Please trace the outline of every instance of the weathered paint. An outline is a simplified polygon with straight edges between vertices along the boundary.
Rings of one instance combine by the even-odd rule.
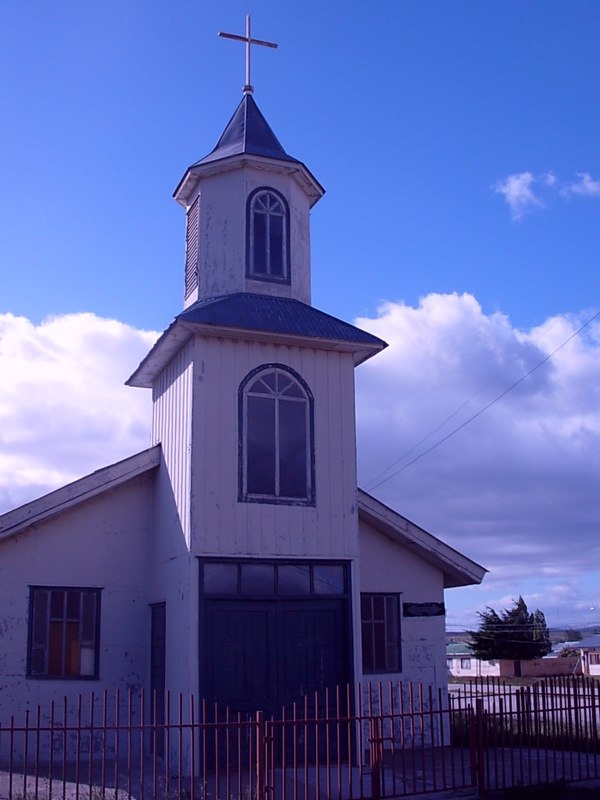
[[[205,337],[195,337],[193,396],[194,412],[191,457],[192,492],[191,507],[192,551],[195,555],[278,556],[353,558],[357,555],[356,480],[353,391],[353,363],[351,354]],[[315,506],[238,502],[239,429],[238,418],[239,386],[253,369],[265,364],[283,364],[294,369],[306,382],[314,397],[315,453]]]
[[[245,158],[228,164],[226,169],[216,172],[214,167],[202,176],[189,203],[200,197],[200,209],[198,229],[198,286],[185,298],[184,307],[188,307],[198,300],[236,292],[253,292],[295,298],[310,304],[310,256],[309,199],[288,168],[280,173],[267,158],[263,163],[254,157],[251,164]],[[290,284],[248,279],[246,275],[246,251],[247,199],[254,190],[261,187],[272,188],[284,196],[290,210]]]
[[[401,593],[402,602],[443,602],[444,595],[443,572],[425,561],[409,547],[399,544],[361,519],[359,524],[360,558],[360,592],[378,592]],[[390,677],[445,689],[447,678],[447,671],[445,655],[445,618],[441,616],[428,617],[405,617],[401,619],[402,657],[402,672],[397,675],[368,676],[370,680],[386,680]],[[360,620],[360,609],[355,604],[355,617]]]
[[[148,684],[149,652],[149,632],[148,584],[153,524],[152,518],[154,470],[110,490],[27,529],[0,544],[0,719],[23,709],[57,700],[101,687],[139,690]],[[29,601],[30,585],[53,586],[80,586],[101,588],[100,682],[84,680],[61,680],[26,678]]]

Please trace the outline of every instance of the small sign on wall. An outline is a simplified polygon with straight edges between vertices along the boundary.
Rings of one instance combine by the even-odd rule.
[[[405,602],[403,605],[403,617],[422,617],[445,616],[445,606],[443,602],[425,602],[421,603],[413,602]]]

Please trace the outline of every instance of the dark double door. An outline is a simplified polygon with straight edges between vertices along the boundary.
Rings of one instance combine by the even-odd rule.
[[[231,711],[252,714],[259,710],[279,718],[283,706],[288,716],[294,702],[303,710],[306,696],[313,710],[315,691],[324,698],[325,689],[344,685],[350,680],[346,601],[341,599],[306,600],[268,600],[262,601],[206,600],[205,657],[206,697]]]

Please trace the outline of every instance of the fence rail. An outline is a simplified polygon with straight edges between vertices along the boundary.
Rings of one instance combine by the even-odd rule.
[[[408,683],[368,684],[315,695],[282,711],[277,720],[262,713],[241,714],[188,697],[165,695],[164,704],[143,693],[92,694],[71,704],[66,700],[0,721],[0,799],[107,800],[111,798],[211,800],[372,800],[478,787],[479,794],[511,785],[600,778],[598,731],[600,716],[599,684],[586,676],[541,681],[530,686],[516,687],[497,679],[483,679],[452,687],[448,693]]]

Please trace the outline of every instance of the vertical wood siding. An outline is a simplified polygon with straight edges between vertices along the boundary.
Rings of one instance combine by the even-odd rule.
[[[356,488],[356,466],[353,385],[353,360],[350,354],[262,343],[206,338],[198,346],[203,355],[197,362],[193,391],[195,407],[192,462],[192,549],[195,554],[243,556],[354,558],[358,552],[358,530]],[[238,394],[240,384],[250,371],[262,365],[278,363],[291,367],[306,381],[314,397],[315,451],[315,486],[316,504],[312,506],[239,502],[238,497],[238,467],[239,453]]]
[[[190,504],[190,476],[189,455],[191,451],[191,421],[193,340],[190,340],[175,357],[158,378],[153,389],[153,405],[152,444],[162,443],[163,457],[168,474],[182,530],[188,545],[190,540],[189,532]]]

